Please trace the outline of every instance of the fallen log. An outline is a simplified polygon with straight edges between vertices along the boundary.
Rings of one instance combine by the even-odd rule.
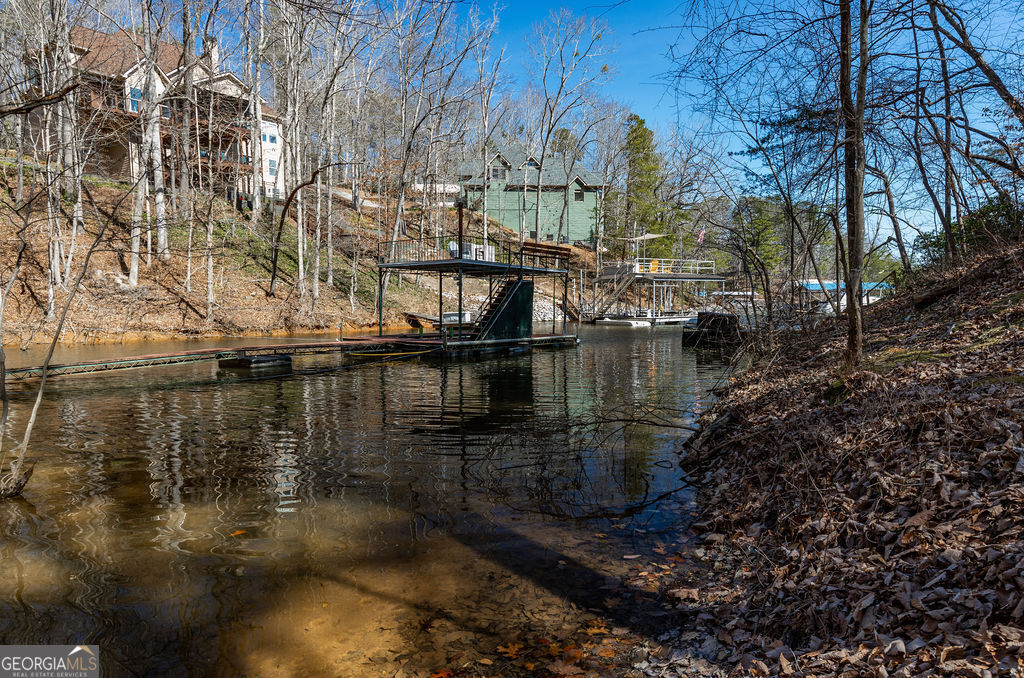
[[[912,295],[912,301],[915,307],[919,309],[924,307],[932,303],[943,296],[950,294],[959,290],[961,284],[959,281],[955,281],[935,286]]]

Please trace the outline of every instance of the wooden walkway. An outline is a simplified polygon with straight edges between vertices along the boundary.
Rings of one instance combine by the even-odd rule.
[[[536,346],[562,346],[573,345],[578,341],[574,335],[538,335],[521,339],[475,342],[441,341],[440,335],[398,335],[350,338],[326,342],[271,344],[225,348],[198,349],[169,353],[132,356],[72,363],[52,364],[47,367],[47,377],[92,373],[168,365],[176,365],[210,361],[227,361],[259,357],[284,356],[306,356],[324,354],[356,354],[363,356],[425,355],[435,353],[441,356],[460,356],[507,349],[521,349]],[[25,381],[42,376],[43,366],[13,368],[6,370],[7,382]]]

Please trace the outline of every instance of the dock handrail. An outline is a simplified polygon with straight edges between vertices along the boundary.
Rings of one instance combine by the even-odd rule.
[[[704,274],[715,274],[715,261],[709,260],[643,258],[637,258],[634,263],[634,272],[639,273],[693,274],[699,275]]]
[[[528,259],[537,268],[559,268],[563,262],[567,264],[571,250],[567,247],[530,241],[509,240],[490,236],[485,240],[482,236],[462,236],[460,249],[458,236],[448,235],[441,238],[434,237],[427,239],[402,239],[391,241],[380,241],[377,245],[377,261],[378,265],[413,264],[417,263],[464,260],[502,263],[511,267],[524,268]]]
[[[513,254],[508,242],[489,237],[486,241],[481,236],[463,236],[461,252],[459,246],[459,238],[447,236],[443,238],[415,239],[402,239],[391,241],[380,241],[377,245],[377,262],[381,265],[404,263],[447,261],[460,259],[501,263],[513,263]]]

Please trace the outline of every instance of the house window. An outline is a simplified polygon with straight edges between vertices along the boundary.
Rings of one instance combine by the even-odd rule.
[[[527,163],[526,162],[527,167],[533,168],[537,168],[540,166],[539,165],[536,160],[535,160],[531,158]]]
[[[574,190],[574,202],[584,202],[584,191],[580,189]]]
[[[130,112],[139,112],[139,108],[141,100],[142,94],[142,90],[135,88],[131,89],[130,104]]]
[[[274,160],[268,160],[268,172],[270,176],[277,176],[277,162]]]
[[[498,180],[504,180],[506,177],[506,170],[502,167],[496,167],[491,169],[491,178]]]
[[[261,138],[263,142],[266,142],[267,140],[267,135],[268,134],[264,133]]]
[[[554,239],[554,234],[550,233],[549,233],[545,235],[545,240],[548,241],[553,241]]]
[[[168,119],[171,117],[170,107],[166,104],[161,104],[160,108],[161,110],[161,117]]]
[[[273,144],[277,144],[277,139],[276,135],[271,134],[269,137],[269,143]]]

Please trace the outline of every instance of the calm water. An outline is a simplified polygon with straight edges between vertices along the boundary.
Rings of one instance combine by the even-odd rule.
[[[206,364],[56,379],[46,395],[31,449],[39,464],[23,499],[0,503],[0,643],[99,643],[107,675],[393,675],[435,670],[463,652],[467,659],[521,634],[558,632],[588,609],[619,626],[639,630],[643,611],[604,598],[633,556],[678,543],[691,498],[678,467],[677,450],[686,424],[708,405],[708,392],[726,373],[722,362],[683,348],[673,327],[643,330],[586,327],[579,347],[475,362],[444,363],[406,360],[353,366],[334,356],[298,359],[295,374],[259,377]],[[10,433],[20,434],[33,395],[26,387],[16,387]],[[171,344],[149,344],[130,348],[131,353],[167,351]],[[111,347],[59,359],[106,357]]]

